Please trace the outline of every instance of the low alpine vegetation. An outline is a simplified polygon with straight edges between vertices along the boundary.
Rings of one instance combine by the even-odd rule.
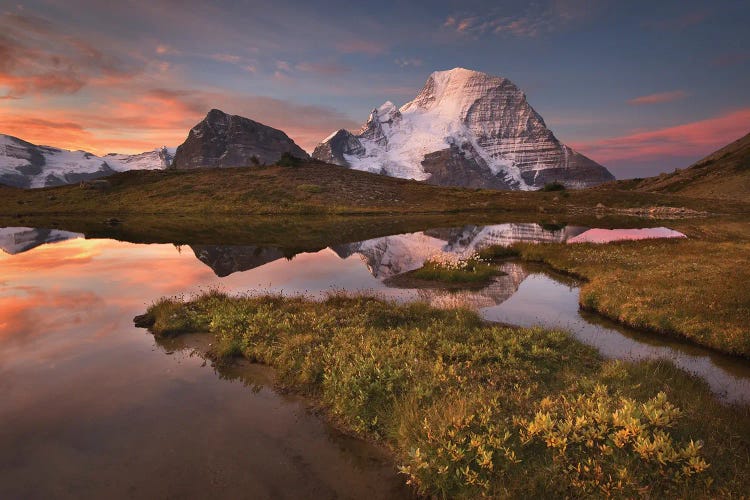
[[[546,192],[560,191],[564,191],[566,190],[565,186],[561,183],[557,181],[553,181],[553,182],[545,184],[539,191]]]
[[[449,256],[449,254],[443,254],[427,260],[422,267],[410,273],[412,278],[423,280],[451,283],[486,283],[493,277],[503,273],[495,266],[485,261],[479,255],[475,254],[463,259],[456,259]]]
[[[302,164],[302,160],[287,152],[284,152],[276,163],[276,165],[284,167],[296,167]]]
[[[607,244],[519,244],[515,246],[524,260],[543,262],[558,270],[583,277],[588,280],[581,289],[580,302],[586,308],[638,329],[684,337],[698,344],[732,354],[750,357],[750,336],[747,331],[750,320],[750,295],[746,291],[750,278],[750,243],[746,241],[731,241],[713,242],[694,239],[625,241]]]
[[[315,193],[320,193],[324,191],[322,187],[320,185],[314,184],[300,184],[298,185],[297,186],[297,190],[308,193],[317,194]]]
[[[592,350],[559,331],[513,328],[484,323],[477,314],[464,309],[439,310],[422,303],[399,304],[365,296],[330,295],[325,301],[277,296],[231,297],[212,291],[188,301],[165,298],[145,313],[156,337],[181,331],[205,331],[214,336],[212,354],[219,364],[240,356],[275,367],[279,384],[316,400],[341,426],[390,448],[407,480],[421,494],[443,497],[638,496],[714,497],[743,495],[750,487],[750,449],[746,410],[719,406],[701,383],[665,363],[639,363],[605,362]]]
[[[521,254],[512,246],[496,245],[492,245],[481,249],[478,253],[478,257],[484,261],[489,261],[502,259],[506,258],[517,257]]]

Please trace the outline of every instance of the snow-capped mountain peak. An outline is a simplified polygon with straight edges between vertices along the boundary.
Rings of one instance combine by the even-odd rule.
[[[326,139],[312,155],[316,158],[356,169],[427,181],[435,184],[518,189],[535,189],[555,179],[573,187],[583,187],[614,179],[605,168],[560,143],[546,126],[540,115],[528,104],[525,94],[508,79],[462,68],[433,72],[415,98],[398,109],[389,101],[372,111],[366,123],[357,134],[340,131]]]

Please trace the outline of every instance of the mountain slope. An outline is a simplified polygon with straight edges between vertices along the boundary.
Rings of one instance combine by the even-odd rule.
[[[650,178],[618,182],[617,187],[643,191],[673,193],[689,196],[709,198],[742,200],[746,201],[750,199],[750,133],[722,148],[685,169],[681,169],[669,174],[663,174]]]
[[[298,158],[308,159],[309,155],[281,130],[275,129],[241,116],[227,114],[217,109],[212,109],[203,120],[191,129],[185,142],[177,148],[172,167],[179,169],[186,169],[220,167],[242,167],[252,165],[253,158],[257,158],[259,164],[271,164],[279,160],[283,153],[288,153]]]
[[[509,80],[461,68],[446,71],[434,72],[414,100],[399,108],[389,101],[373,110],[367,122],[357,134],[341,129],[325,139],[314,151],[313,158],[359,170],[426,181],[432,184],[528,190],[540,188],[549,182],[557,180],[572,188],[583,188],[615,179],[604,167],[559,142],[536,111],[529,105],[524,94]]]
[[[110,154],[100,157],[84,151],[72,151],[46,146],[39,146],[12,136],[0,134],[0,184],[24,188],[40,188],[75,183],[80,181],[104,177],[114,173],[128,170],[157,169],[164,169],[171,163],[172,155],[166,147],[134,155]]]

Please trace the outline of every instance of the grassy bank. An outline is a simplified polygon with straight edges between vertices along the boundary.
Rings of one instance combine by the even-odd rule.
[[[187,303],[168,298],[150,307],[140,324],[150,324],[155,335],[167,336],[192,331],[209,331],[214,337],[213,355],[220,361],[237,355],[275,367],[282,386],[307,395],[323,405],[338,425],[390,447],[406,478],[422,493],[451,497],[583,495],[707,497],[745,493],[750,487],[750,453],[747,411],[720,406],[701,383],[666,364],[606,362],[564,333],[537,329],[518,329],[484,324],[476,314],[463,310],[437,310],[420,303],[400,305],[371,298],[334,296],[323,302],[273,296],[233,298],[210,292]]]
[[[116,174],[96,183],[27,190],[0,186],[0,215],[86,215],[95,214],[121,216],[131,214],[145,215],[152,214],[203,215],[207,214],[302,215],[319,215],[386,214],[395,215],[437,213],[473,213],[504,212],[551,215],[583,210],[604,202],[610,207],[687,206],[700,210],[717,208],[700,200],[667,195],[626,191],[587,190],[566,192],[566,197],[554,192],[518,192],[441,187],[418,182],[362,172],[314,161],[294,167],[273,166],[237,168],[152,171],[133,171]],[[734,210],[742,204],[724,206],[721,210]]]
[[[698,344],[728,353],[750,357],[750,294],[747,287],[750,282],[750,243],[739,233],[730,238],[722,237],[712,241],[695,239],[630,241],[607,244],[573,244],[515,245],[524,260],[544,262],[558,270],[580,276],[588,280],[581,288],[580,302],[583,307],[638,329],[684,337]],[[731,231],[734,226],[729,225],[724,230]]]

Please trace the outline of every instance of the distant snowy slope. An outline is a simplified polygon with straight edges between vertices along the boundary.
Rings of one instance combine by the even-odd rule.
[[[0,250],[12,255],[21,253],[32,249],[46,243],[54,243],[71,239],[80,238],[84,238],[83,234],[53,229],[34,228],[22,227],[4,227],[0,229]]]
[[[135,155],[113,154],[100,157],[84,151],[72,151],[46,146],[39,146],[12,136],[0,134],[0,184],[24,188],[36,188],[66,184],[103,177],[122,171],[138,169],[163,169],[170,165],[174,152],[165,147]]]

